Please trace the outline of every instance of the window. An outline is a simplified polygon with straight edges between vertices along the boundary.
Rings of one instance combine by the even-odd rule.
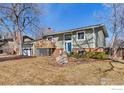
[[[85,55],[83,54],[86,52],[79,50],[81,51],[78,51],[79,56]]]
[[[53,39],[53,36],[49,36],[48,39],[50,41],[54,40]]]
[[[84,39],[84,32],[79,32],[78,35],[78,39]]]
[[[68,34],[64,36],[65,38],[65,40],[71,40],[71,36],[72,35]]]

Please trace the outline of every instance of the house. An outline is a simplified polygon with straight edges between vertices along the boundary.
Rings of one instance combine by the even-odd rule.
[[[49,40],[49,44],[51,41],[51,44],[55,44],[55,46],[48,47],[44,48],[46,47],[38,47],[40,48],[35,47],[37,42],[35,42],[34,47],[35,51],[38,51],[33,53],[35,54],[33,55],[36,55],[38,53],[42,53],[44,49],[49,50],[47,51],[52,51],[52,53],[51,54],[56,56],[57,55],[63,52],[64,51],[68,53],[75,52],[81,53],[91,51],[95,51],[100,52],[104,51],[104,49],[106,46],[106,39],[108,36],[108,35],[105,25],[101,24],[97,24],[99,25],[93,25],[85,27],[78,28],[72,29],[66,31],[60,32],[56,32],[45,35],[44,35],[42,40],[44,40],[48,41],[43,43],[47,43]],[[39,50],[41,52],[38,52]]]
[[[60,32],[48,33],[48,34],[43,36],[42,38],[37,40],[33,40],[31,37],[27,36],[23,36],[23,42],[22,47],[23,51],[23,55],[32,56],[51,56],[49,55],[57,56],[63,52],[65,51],[65,52],[69,53],[73,52],[82,53],[90,51],[103,52],[106,47],[106,39],[108,36],[108,34],[105,25],[101,24],[97,24],[99,25],[93,25],[85,27],[78,28],[72,29],[66,31]],[[0,41],[0,52],[4,51],[3,50],[3,47],[7,46],[10,47],[5,49],[7,49],[11,50],[11,53],[13,50],[13,53],[19,54],[19,43],[14,43],[12,39],[8,39],[5,45],[5,42],[7,40],[4,40]],[[17,41],[21,40],[19,39],[21,38],[17,38]]]

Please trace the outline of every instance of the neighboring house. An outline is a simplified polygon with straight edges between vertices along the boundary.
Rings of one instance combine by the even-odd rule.
[[[73,29],[66,31],[62,32],[58,32],[46,35],[42,38],[45,40],[48,40],[52,42],[53,43],[55,43],[55,50],[53,47],[53,54],[57,55],[64,51],[68,52],[66,53],[74,52],[72,51],[76,52],[93,51],[102,52],[106,46],[106,39],[108,36],[108,34],[105,26],[101,24],[97,25],[95,25],[84,27]]]
[[[9,54],[15,54],[19,55],[19,46],[18,42],[14,42],[13,39],[14,38],[10,38],[6,39],[2,38],[0,40],[0,54],[4,54],[2,53]],[[32,40],[34,40],[28,36],[23,36],[23,42],[22,46],[24,46],[25,43],[27,43],[28,46],[30,44],[28,43],[27,42],[28,42]]]
[[[121,61],[119,60],[124,60],[124,41],[122,40],[117,40],[115,46],[113,47],[116,47],[111,50],[111,55],[113,56],[114,60]]]
[[[0,54],[5,53],[9,54],[9,52],[12,51],[8,49],[11,48],[9,47],[13,48],[12,43],[13,43],[13,39],[12,38],[4,39],[1,38],[0,41]],[[11,45],[12,46],[10,46],[10,45]]]
[[[31,37],[27,36],[23,36],[23,42],[22,47],[23,51],[23,55],[32,56],[33,54],[33,39]]]
[[[124,48],[122,47],[118,47],[120,48],[113,48],[113,54],[114,60],[119,60],[117,61],[121,60],[124,60]],[[115,55],[114,53],[115,50]]]

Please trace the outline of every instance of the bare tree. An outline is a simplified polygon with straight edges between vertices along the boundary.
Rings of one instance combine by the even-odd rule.
[[[111,47],[114,48],[115,48],[116,44],[116,40],[120,38],[121,36],[119,35],[123,34],[124,30],[124,13],[123,15],[124,9],[124,4],[112,4],[110,5],[109,5],[111,9],[112,13],[111,14],[110,20],[111,26],[111,30],[110,31],[112,32],[112,36]]]
[[[47,34],[48,34],[48,28],[46,27],[37,27],[37,31],[38,32],[34,31],[34,35],[33,33],[35,39],[42,39],[43,36]]]
[[[34,25],[37,25],[38,27],[39,20],[38,22],[38,17],[41,13],[40,8],[39,10],[38,4],[31,4],[27,3],[29,4],[21,3],[17,4],[16,2],[15,4],[13,3],[11,4],[0,4],[0,27],[1,31],[3,29],[5,29],[11,33],[12,33],[11,35],[13,36],[13,40],[15,41],[16,35],[17,32],[19,36],[19,43],[20,49],[19,47],[20,53],[21,56],[22,54],[22,42],[23,42],[22,38],[22,34],[25,33],[27,32],[25,31],[30,31],[35,30],[37,29],[31,29],[31,26],[33,26],[33,28],[38,28]]]
[[[108,44],[112,50],[114,49],[116,49],[116,50],[114,50],[113,54],[112,53],[112,51],[108,52],[111,54],[110,57],[112,60],[113,60],[116,54],[117,53],[117,48],[118,48],[124,44],[124,38],[123,40],[124,32],[124,4],[115,3],[113,4],[104,4],[105,7],[110,10],[108,14],[107,12],[107,15],[102,14],[101,16],[97,15],[97,16],[100,20],[101,22],[101,20],[108,26],[109,30],[110,34],[111,32],[110,42],[109,40]],[[107,71],[102,71],[105,73],[108,71],[114,70],[115,66],[111,63],[113,62],[109,62],[110,66],[111,66],[110,69],[105,70]]]
[[[124,4],[115,3],[113,4],[104,4],[105,7],[110,10],[110,13],[106,15],[103,14],[102,16],[97,16],[101,19],[99,20],[103,19],[103,23],[104,22],[108,25],[109,31],[111,33],[110,37],[111,35],[109,43],[110,44],[110,48],[113,49],[118,48],[120,44],[119,44],[116,42],[120,39],[124,40],[123,39],[122,37],[124,36]],[[114,51],[113,55],[110,57],[113,59],[116,53],[116,51]]]
[[[0,31],[0,39],[5,39],[12,38],[12,36],[10,32],[2,31]]]

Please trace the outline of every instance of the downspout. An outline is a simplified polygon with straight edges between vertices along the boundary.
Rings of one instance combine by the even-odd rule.
[[[93,30],[93,48],[97,47],[96,46],[96,42],[95,31],[94,27],[92,28]]]

